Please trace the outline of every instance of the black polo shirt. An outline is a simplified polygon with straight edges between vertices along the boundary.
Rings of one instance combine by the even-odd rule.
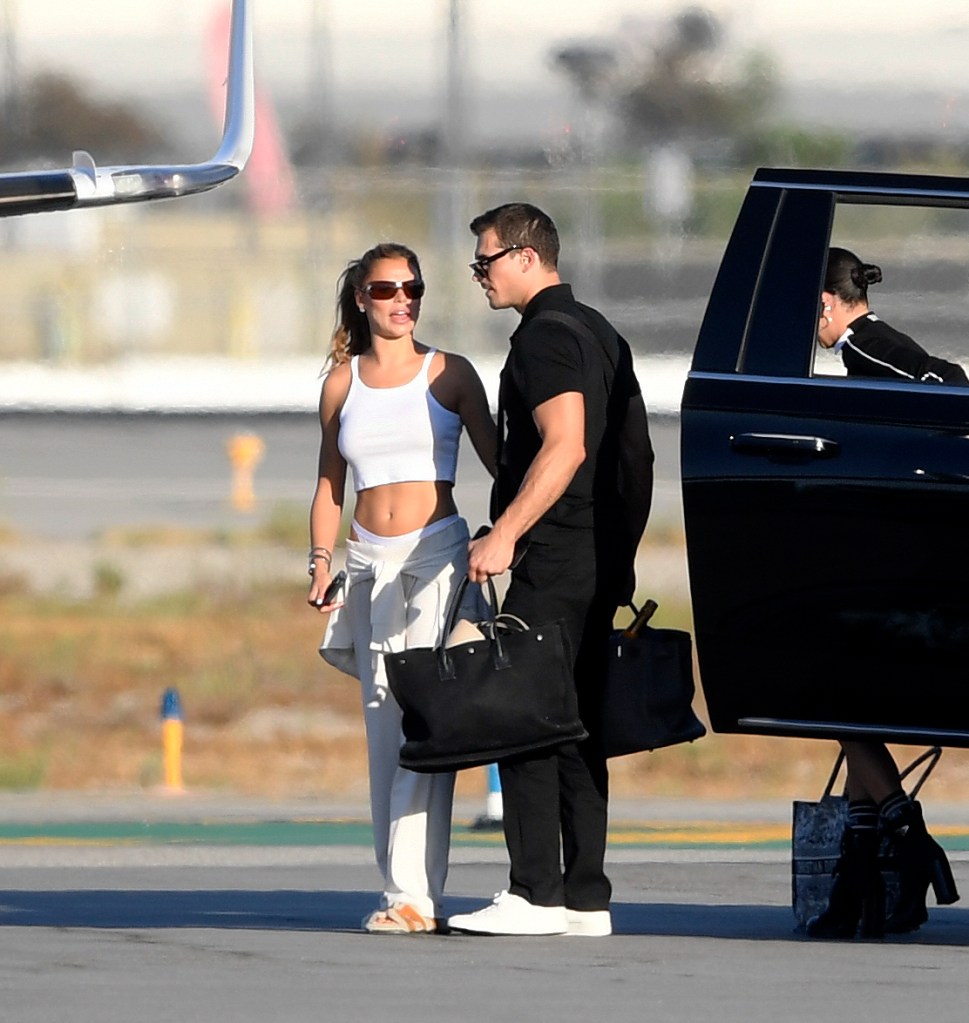
[[[564,493],[529,532],[533,539],[554,539],[564,529],[592,529],[601,534],[614,527],[619,475],[619,439],[629,400],[640,393],[628,344],[599,312],[576,301],[568,284],[558,284],[544,289],[529,302],[511,339],[511,347],[500,378],[499,405],[504,424],[504,435],[499,441],[499,461],[495,492],[494,518],[503,511],[515,496],[542,443],[532,415],[535,408],[561,393],[576,392],[583,394],[585,409],[585,458]],[[593,333],[595,340],[564,324],[541,319],[539,314],[555,311],[577,318]]]

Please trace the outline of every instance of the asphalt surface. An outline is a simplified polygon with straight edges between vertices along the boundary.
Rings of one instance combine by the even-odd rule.
[[[790,852],[776,835],[788,827],[790,808],[784,804],[696,804],[679,801],[632,802],[615,806],[609,869],[614,885],[614,935],[608,938],[435,936],[378,937],[361,934],[358,923],[374,906],[376,877],[359,807],[300,801],[284,804],[233,802],[209,795],[0,796],[0,1019],[35,1023],[141,1021],[371,1020],[444,1021],[635,1019],[753,1021],[880,1020],[964,1021],[969,911],[958,906],[930,909],[930,921],[915,935],[881,941],[811,942],[796,932],[790,905]],[[459,806],[446,910],[451,914],[476,907],[506,885],[507,863],[500,840],[492,835],[467,843],[469,806]],[[951,852],[957,883],[969,892],[969,853]],[[292,832],[303,825],[312,842],[294,843]],[[344,829],[356,829],[354,842],[333,840]],[[251,842],[259,829],[279,841]],[[616,840],[629,831],[655,840]],[[700,840],[683,842],[691,827]]]
[[[0,579],[23,581],[33,593],[85,598],[93,593],[106,563],[123,583],[122,599],[137,600],[225,579],[230,570],[240,586],[303,578],[304,535],[316,471],[318,428],[311,414],[126,414],[0,413]],[[658,460],[653,512],[637,575],[660,602],[687,599],[686,556],[680,543],[663,543],[664,535],[679,537],[682,524],[677,418],[656,416],[651,424]],[[464,450],[459,465],[455,500],[473,530],[487,519],[491,481],[471,451]],[[263,455],[254,470],[252,507],[241,511],[232,502],[234,480],[228,449],[234,438],[251,432],[263,443]],[[269,539],[240,548],[220,542],[220,537],[257,534]],[[195,542],[199,536],[212,538],[208,544]]]
[[[615,934],[609,938],[374,937],[360,933],[359,922],[374,906],[376,881],[365,811],[358,805],[232,801],[216,794],[82,794],[0,795],[0,1023],[219,1021],[449,1021],[626,1019],[756,1021],[964,1019],[969,909],[932,907],[929,923],[915,935],[876,942],[811,943],[795,932],[790,903],[789,804],[616,803],[609,854]],[[308,506],[315,463],[316,431],[306,416],[42,416],[4,416],[0,439],[0,524],[40,538],[81,540],[115,526],[181,525],[208,529],[246,525],[279,503]],[[468,829],[480,806],[458,807],[446,911],[457,913],[481,904],[507,884],[507,861],[500,835]],[[252,430],[263,438],[267,451],[254,476],[258,510],[247,515],[231,509],[227,443],[236,432]],[[658,459],[657,511],[673,520],[678,516],[678,429],[674,419],[652,424]],[[969,893],[969,840],[963,808],[932,805],[933,824],[949,852],[958,884]],[[458,489],[459,506],[476,520],[486,507],[487,482],[466,457]]]
[[[88,539],[113,528],[181,527],[210,530],[252,528],[283,506],[307,513],[315,484],[319,430],[312,415],[223,413],[206,415],[10,413],[0,415],[0,524],[19,534],[68,540]],[[650,425],[657,454],[656,518],[679,521],[680,517],[678,419],[656,416]],[[264,452],[253,472],[254,507],[241,511],[232,506],[233,474],[227,448],[236,435],[253,433],[263,441]],[[467,444],[459,461],[456,499],[460,511],[473,523],[486,522],[490,481]]]

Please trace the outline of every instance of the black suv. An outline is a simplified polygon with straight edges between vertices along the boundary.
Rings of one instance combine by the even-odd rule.
[[[819,300],[829,245],[841,246],[882,267],[885,281],[868,294],[872,310],[936,355],[969,367],[969,178],[760,169],[751,183],[710,296],[682,402],[681,447],[684,510],[698,658],[711,722],[716,731],[969,746],[969,611],[969,388],[951,385],[846,377],[837,357],[817,347]]]

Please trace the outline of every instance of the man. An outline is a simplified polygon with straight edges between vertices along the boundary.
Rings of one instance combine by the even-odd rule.
[[[653,457],[645,410],[627,344],[598,312],[577,302],[557,271],[559,240],[553,221],[533,205],[514,203],[488,211],[470,223],[477,242],[472,270],[493,309],[515,308],[521,315],[502,374],[499,395],[499,463],[493,498],[493,530],[470,544],[469,577],[477,582],[513,569],[503,608],[532,624],[562,619],[573,648],[580,712],[591,739],[500,762],[504,829],[511,863],[509,888],[482,910],[450,918],[451,929],[486,934],[611,934],[610,883],[604,872],[607,816],[607,770],[596,732],[607,639],[616,609],[633,595],[635,554],[650,508]]]

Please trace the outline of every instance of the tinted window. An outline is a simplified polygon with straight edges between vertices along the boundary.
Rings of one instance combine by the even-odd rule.
[[[908,335],[931,354],[969,368],[969,211],[963,209],[837,204],[835,211],[830,244],[853,251],[862,261],[880,266],[884,281],[871,287],[868,294],[869,307],[879,318]],[[813,375],[845,376],[845,369],[839,354],[816,346]],[[904,380],[886,382],[910,387]]]

